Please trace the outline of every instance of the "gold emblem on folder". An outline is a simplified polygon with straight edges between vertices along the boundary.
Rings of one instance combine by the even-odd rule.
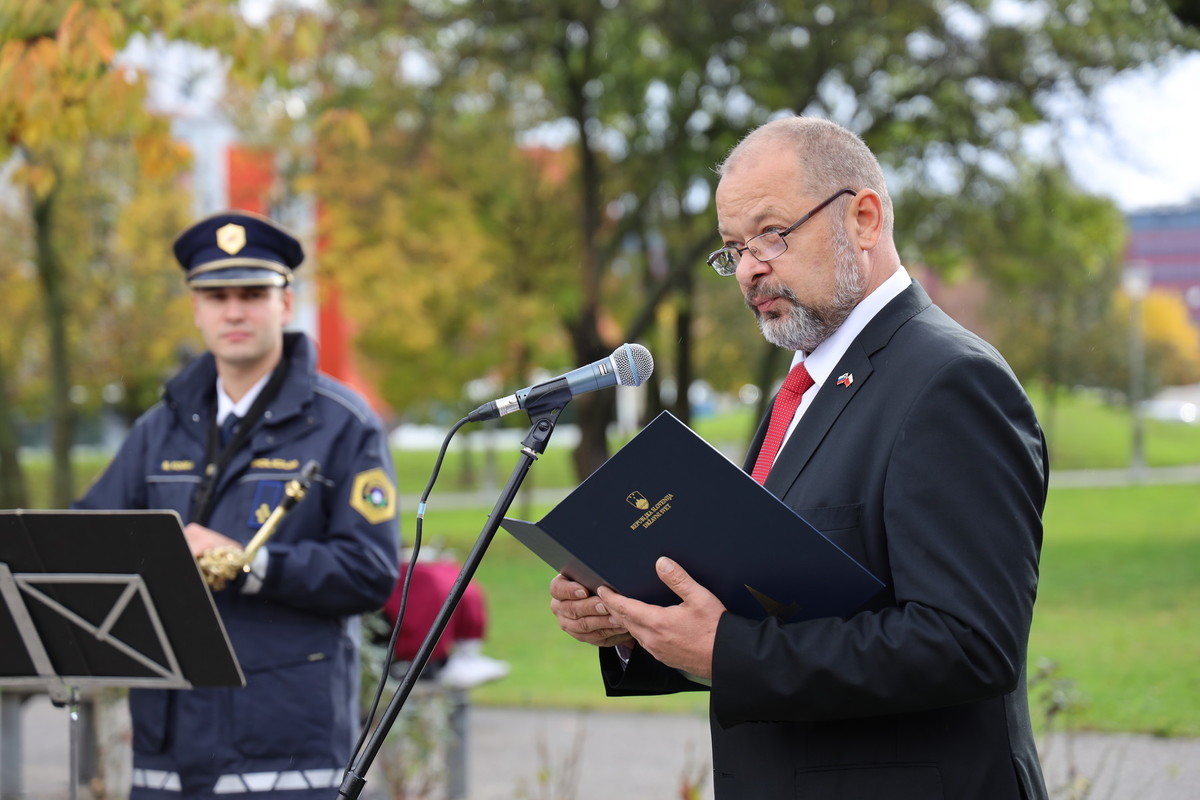
[[[673,508],[671,504],[675,497],[674,493],[668,493],[655,503],[651,503],[642,492],[634,491],[625,496],[626,502],[642,513],[629,525],[629,530],[647,529]]]

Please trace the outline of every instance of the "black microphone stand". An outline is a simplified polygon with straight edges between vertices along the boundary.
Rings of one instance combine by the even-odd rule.
[[[573,395],[565,383],[562,387],[554,387],[527,398],[526,410],[533,425],[522,444],[520,459],[498,499],[477,541],[463,565],[447,597],[380,721],[366,745],[347,770],[338,791],[339,797],[357,800],[366,782],[365,776],[431,655],[439,639],[462,598],[500,524],[533,462],[543,453],[559,416]]]

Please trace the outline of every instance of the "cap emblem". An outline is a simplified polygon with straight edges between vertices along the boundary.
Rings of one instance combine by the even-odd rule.
[[[229,223],[216,230],[216,243],[220,249],[231,255],[235,255],[246,246],[246,231],[244,226],[234,223]]]

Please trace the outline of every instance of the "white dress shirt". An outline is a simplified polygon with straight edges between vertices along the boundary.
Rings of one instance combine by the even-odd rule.
[[[268,372],[246,392],[244,396],[237,402],[232,401],[224,389],[223,383],[219,375],[216,380],[217,400],[217,410],[216,421],[219,427],[230,413],[235,413],[239,417],[244,418],[270,378],[272,372]]]

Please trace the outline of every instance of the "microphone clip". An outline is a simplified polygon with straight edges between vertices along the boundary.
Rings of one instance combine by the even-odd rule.
[[[559,406],[549,406],[536,410],[529,410],[528,414],[532,424],[529,432],[523,442],[522,452],[535,460],[545,451],[558,419],[569,398]]]

